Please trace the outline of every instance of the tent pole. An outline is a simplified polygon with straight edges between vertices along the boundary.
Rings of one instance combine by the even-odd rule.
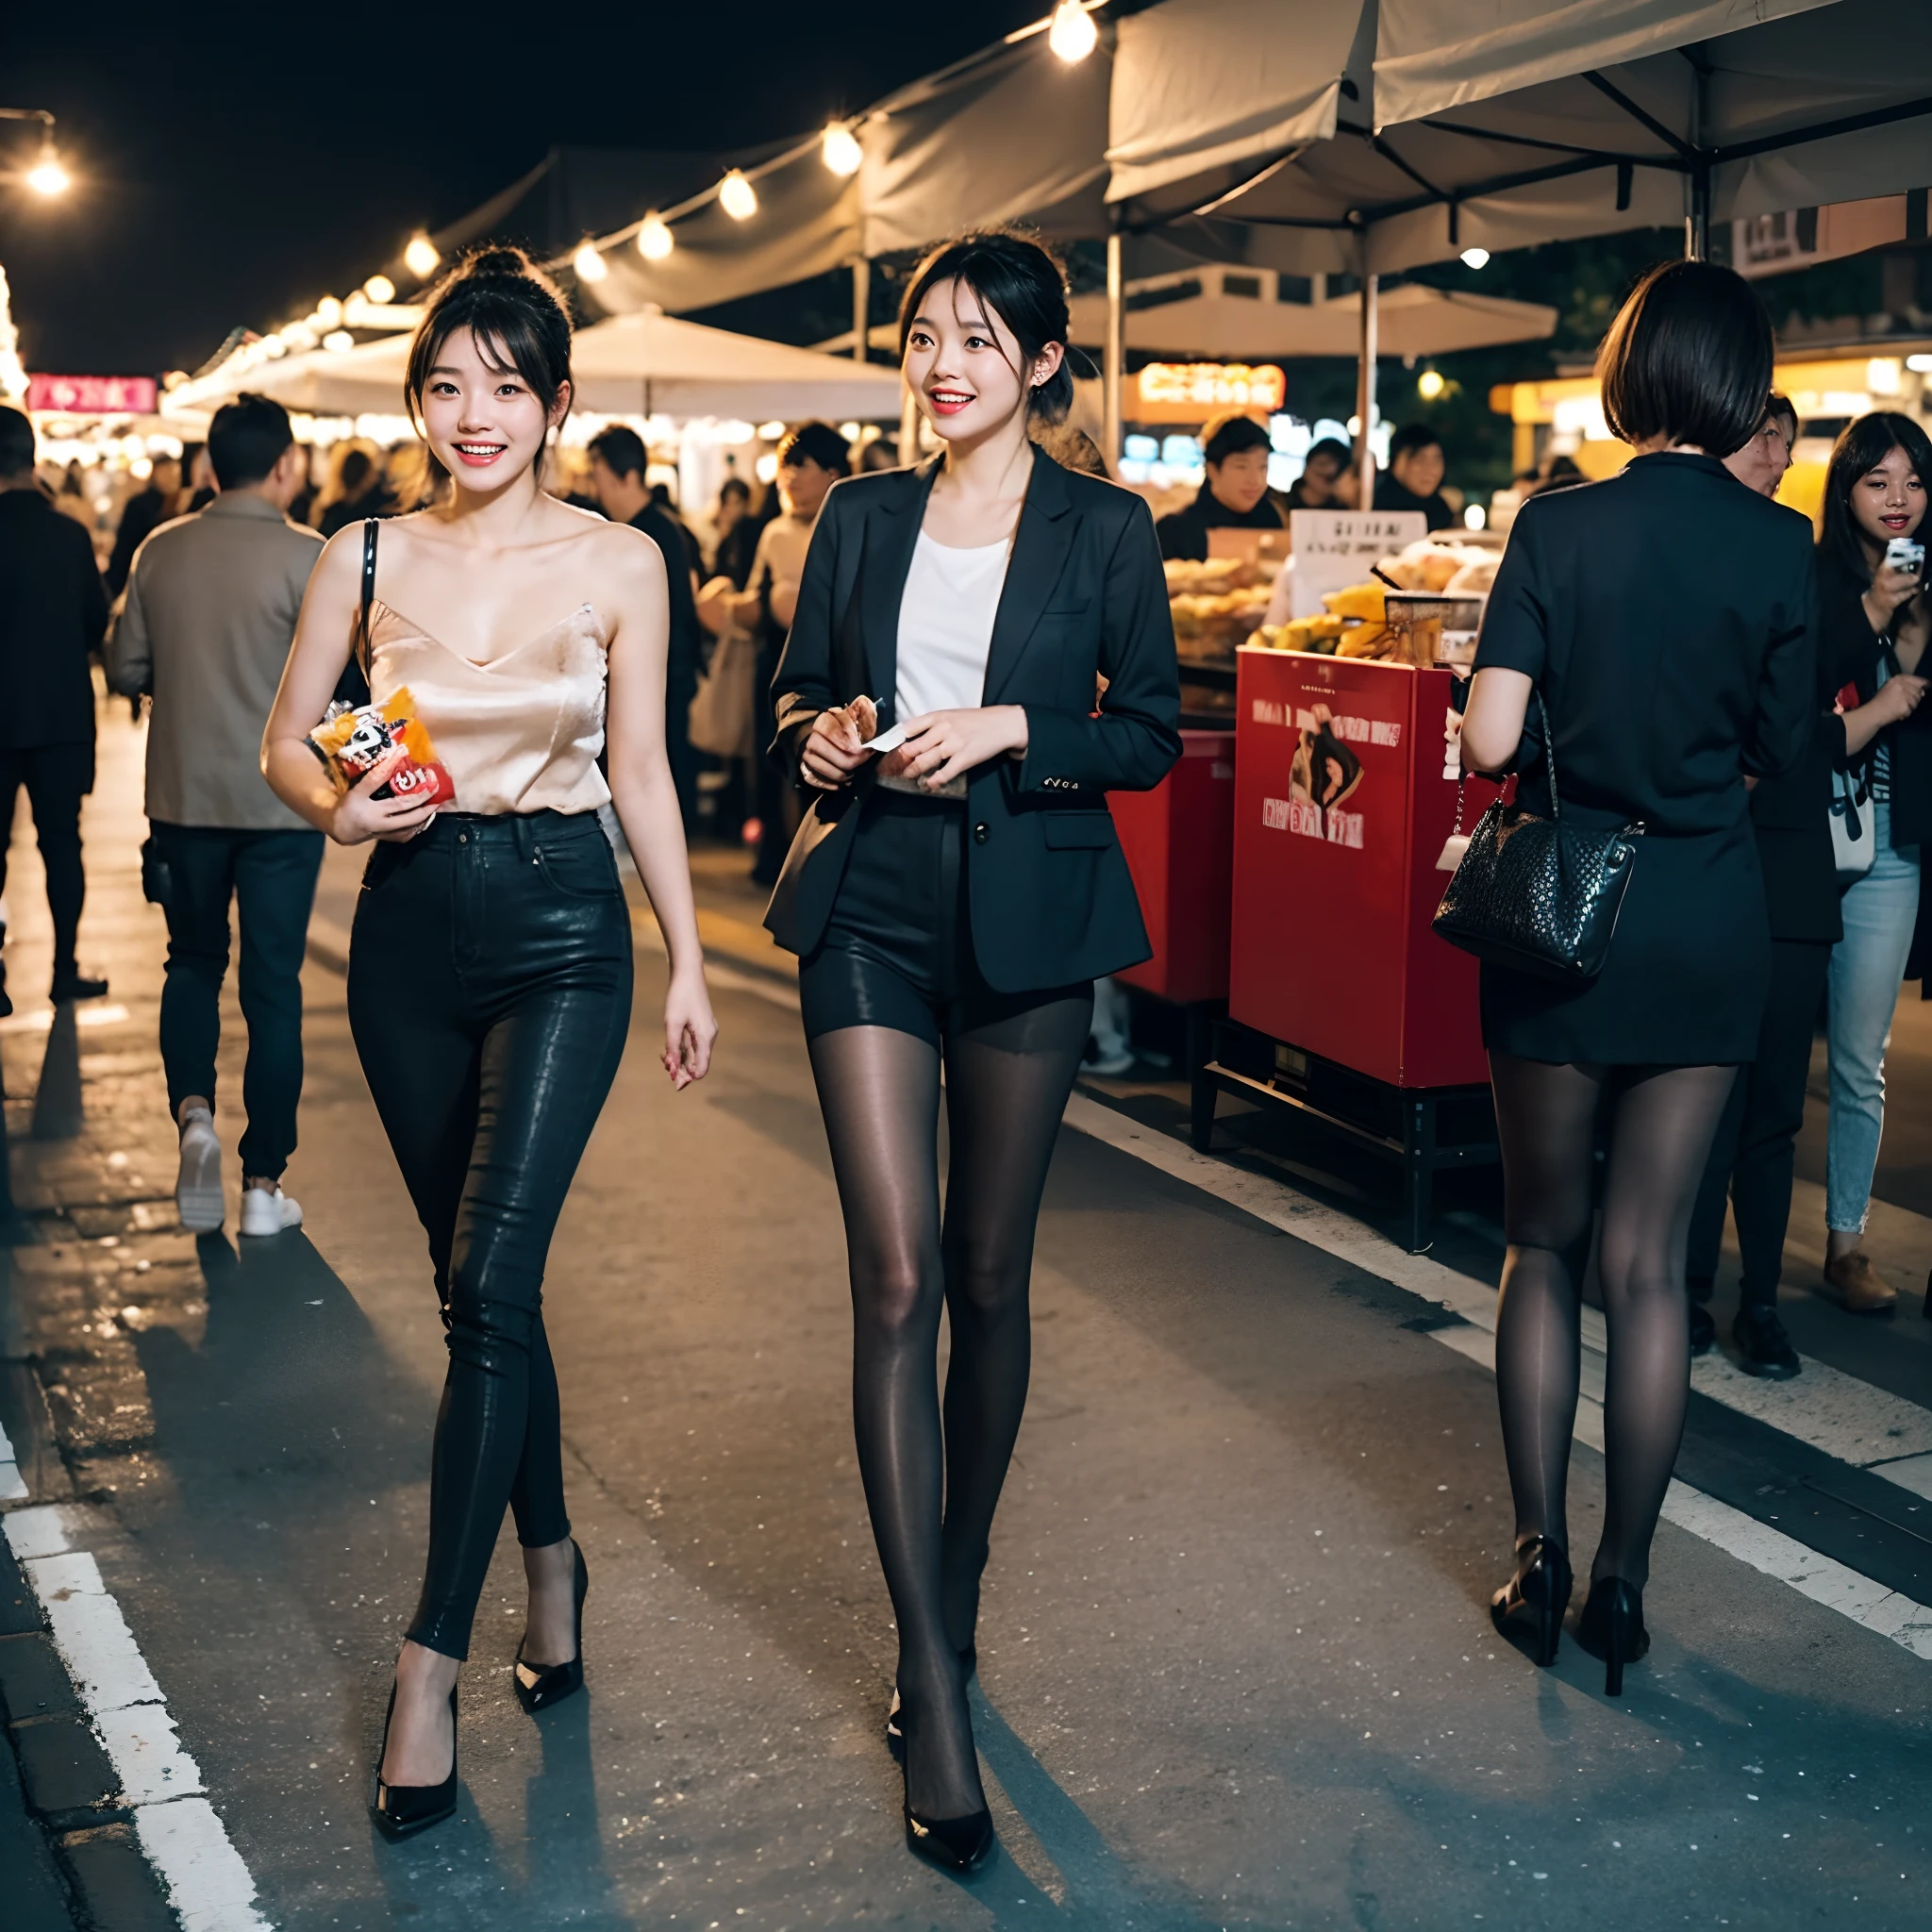
[[[1108,236],[1107,269],[1108,315],[1104,355],[1104,406],[1103,454],[1109,467],[1117,467],[1122,456],[1124,364],[1124,323],[1122,237],[1117,227]]]
[[[1695,165],[1688,178],[1689,208],[1686,224],[1686,258],[1705,261],[1708,258],[1710,191],[1710,175],[1707,165]]]
[[[868,349],[870,297],[870,262],[868,258],[859,255],[852,262],[854,333],[853,357],[856,362],[864,363],[869,360]]]
[[[1360,278],[1360,327],[1357,401],[1357,465],[1359,481],[1357,507],[1365,510],[1373,507],[1374,460],[1370,435],[1374,417],[1376,388],[1378,276],[1365,272]]]

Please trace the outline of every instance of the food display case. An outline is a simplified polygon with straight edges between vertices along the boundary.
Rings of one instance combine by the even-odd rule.
[[[1204,1074],[1209,1133],[1216,1091],[1291,1107],[1403,1169],[1410,1248],[1424,1247],[1433,1174],[1498,1158],[1477,1010],[1477,962],[1436,937],[1430,926],[1453,861],[1459,772],[1449,669],[1248,646],[1239,651],[1228,1007]],[[1470,779],[1464,799],[1465,829],[1496,794],[1488,781]]]

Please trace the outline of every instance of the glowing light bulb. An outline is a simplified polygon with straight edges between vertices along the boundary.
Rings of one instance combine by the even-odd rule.
[[[1433,402],[1442,394],[1446,386],[1445,379],[1438,370],[1426,369],[1418,376],[1416,386],[1418,394],[1423,400]]]
[[[593,244],[586,241],[573,257],[573,267],[579,279],[588,283],[601,283],[608,275],[608,267]]]
[[[317,304],[314,320],[325,331],[339,328],[343,317],[343,306],[341,300],[330,295],[322,298]]]
[[[825,166],[838,176],[849,176],[857,172],[863,163],[863,150],[849,125],[835,122],[826,127],[822,138],[822,158]]]
[[[325,350],[336,353],[342,353],[355,347],[355,338],[348,330],[336,329],[324,336],[322,345]]]
[[[1461,251],[1460,258],[1463,264],[1473,270],[1480,270],[1486,266],[1491,258],[1490,251],[1477,245]]]
[[[362,291],[370,303],[380,307],[392,302],[396,291],[393,282],[386,275],[379,273],[370,276],[362,286]]]
[[[724,175],[719,191],[720,203],[728,216],[741,222],[750,218],[758,211],[758,202],[753,186],[741,171],[733,169]]]
[[[271,333],[261,339],[259,345],[262,352],[271,358],[278,358],[288,354],[288,344],[279,333]]]
[[[44,197],[52,198],[63,193],[71,185],[71,177],[61,163],[52,142],[46,142],[42,147],[36,164],[26,175],[26,182],[32,190]]]
[[[1097,28],[1079,0],[1060,0],[1053,14],[1047,34],[1049,47],[1058,58],[1070,64],[1084,59],[1092,52],[1098,38]]]
[[[441,261],[440,253],[426,235],[419,233],[410,239],[404,252],[404,260],[410,273],[420,280],[426,279],[435,272]]]
[[[638,231],[636,242],[639,252],[647,261],[662,261],[672,254],[675,247],[675,240],[670,226],[655,211],[646,215]]]

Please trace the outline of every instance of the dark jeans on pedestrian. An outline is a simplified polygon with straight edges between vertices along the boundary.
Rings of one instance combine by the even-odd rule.
[[[1735,1216],[1742,1266],[1740,1304],[1770,1308],[1775,1305],[1792,1191],[1795,1139],[1802,1126],[1814,1031],[1832,948],[1827,942],[1773,941],[1771,985],[1755,1061],[1740,1068],[1712,1147],[1692,1217],[1686,1276],[1693,1298],[1708,1301],[1719,1263],[1727,1194]]]
[[[349,1019],[367,1080],[428,1241],[450,1357],[431,1461],[429,1558],[409,1640],[452,1657],[466,1657],[477,1601],[508,1505],[524,1547],[549,1547],[570,1535],[561,1472],[559,1395],[541,1309],[543,1274],[555,1224],[620,1061],[630,1018],[633,976],[629,916],[610,847],[594,815],[545,811],[521,816],[441,815],[412,841],[378,844],[370,861],[353,926],[348,988]]]
[[[54,971],[56,980],[75,970],[78,925],[84,905],[85,884],[80,830],[81,799],[93,790],[94,744],[91,741],[0,750],[0,894],[5,891],[8,851],[19,791],[25,785],[45,875],[46,891],[54,935]]]
[[[247,1123],[239,1147],[244,1175],[278,1181],[296,1145],[297,1110],[304,1078],[301,972],[324,842],[322,832],[191,826],[154,822],[155,854],[166,870],[169,944],[158,1029],[173,1116],[190,1094],[215,1101],[221,992],[230,958],[230,901],[239,914],[241,943],[238,992],[249,1038],[242,1091]]]

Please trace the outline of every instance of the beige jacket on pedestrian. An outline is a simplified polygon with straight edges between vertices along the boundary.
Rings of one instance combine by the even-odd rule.
[[[145,808],[149,820],[178,824],[258,830],[305,829],[306,822],[275,799],[260,774],[259,756],[264,729],[291,648],[304,594],[323,543],[315,533],[293,524],[257,491],[220,494],[199,513],[163,524],[142,543],[104,652],[108,683],[122,694],[152,693],[153,710],[147,743]]]

